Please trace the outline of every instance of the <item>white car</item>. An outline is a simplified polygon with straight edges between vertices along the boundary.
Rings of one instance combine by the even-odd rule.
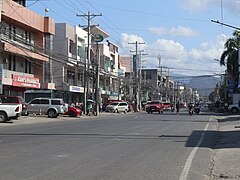
[[[115,112],[119,113],[122,112],[127,113],[128,111],[128,103],[126,102],[114,102],[112,103],[108,105],[107,104],[106,111],[108,112],[112,112],[116,113]]]

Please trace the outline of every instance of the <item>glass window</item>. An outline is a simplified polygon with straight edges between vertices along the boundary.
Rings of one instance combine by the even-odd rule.
[[[60,100],[51,100],[51,104],[54,105],[61,105],[61,104]]]
[[[49,104],[49,100],[47,99],[41,99],[41,104]]]
[[[120,103],[119,107],[120,106],[127,106],[127,103]]]
[[[19,101],[17,97],[2,97],[1,99],[2,103],[19,103]]]
[[[30,104],[40,104],[40,99],[36,99],[32,101],[31,102]]]

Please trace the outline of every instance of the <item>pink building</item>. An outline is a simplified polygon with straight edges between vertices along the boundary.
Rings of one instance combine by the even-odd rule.
[[[49,89],[54,88],[54,84],[50,83],[49,70],[49,49],[51,51],[52,37],[55,33],[55,23],[50,17],[43,17],[37,14],[26,7],[25,7],[25,1],[18,1],[19,3],[9,0],[2,0],[2,5],[0,2],[0,33],[1,37],[0,46],[0,76],[1,74],[0,90],[2,94],[17,95],[24,96],[24,90],[33,89],[45,88]]]

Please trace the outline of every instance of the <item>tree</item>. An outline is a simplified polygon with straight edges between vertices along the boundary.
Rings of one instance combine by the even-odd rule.
[[[239,78],[238,59],[238,50],[240,47],[240,31],[237,30],[233,32],[233,37],[228,39],[224,45],[225,49],[221,56],[220,61],[220,65],[226,65],[227,67],[227,73],[231,75],[231,79],[235,81],[235,82],[239,82]]]

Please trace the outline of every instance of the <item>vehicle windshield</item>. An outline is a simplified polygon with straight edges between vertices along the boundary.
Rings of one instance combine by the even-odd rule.
[[[146,103],[148,104],[160,104],[160,102],[156,101],[152,101],[150,102]]]
[[[109,104],[115,106],[119,104],[118,102],[114,102],[114,103]]]

